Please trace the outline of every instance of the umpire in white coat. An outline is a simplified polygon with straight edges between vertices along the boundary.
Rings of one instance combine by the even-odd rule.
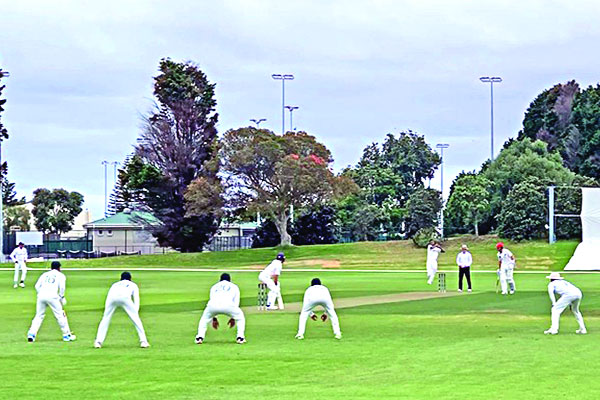
[[[465,277],[467,282],[468,288],[468,292],[472,291],[471,277],[470,272],[470,268],[473,261],[472,256],[468,249],[467,245],[462,244],[460,251],[457,256],[456,262],[459,268],[458,285],[458,291],[461,292],[463,291],[463,277]]]
[[[121,280],[113,284],[109,290],[105,304],[105,309],[103,317],[99,325],[97,334],[94,345],[95,348],[101,348],[106,337],[110,323],[112,317],[117,308],[122,308],[133,323],[137,332],[140,342],[140,347],[145,348],[150,346],[147,340],[144,328],[141,320],[139,316],[140,301],[139,294],[139,288],[135,283],[131,281],[132,277],[128,271],[121,274]]]

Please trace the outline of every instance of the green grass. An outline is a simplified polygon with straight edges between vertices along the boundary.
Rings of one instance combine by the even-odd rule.
[[[365,242],[329,245],[293,246],[285,249],[288,260],[285,268],[319,268],[333,262],[342,268],[355,269],[371,268],[376,269],[409,269],[424,268],[426,251],[414,246],[412,241],[392,241],[388,242]],[[63,260],[63,265],[67,267],[115,267],[120,268],[137,267],[202,268],[260,268],[273,259],[278,249],[269,248],[225,252],[199,253],[129,256],[84,260]],[[516,256],[519,268],[530,270],[554,270],[563,269],[579,243],[575,241],[560,241],[552,246],[543,241],[533,241],[516,243],[505,241],[507,246]],[[497,267],[495,244],[499,238],[487,236],[477,238],[468,236],[449,239],[444,246],[448,252],[440,256],[439,263],[441,269],[455,268],[455,259],[462,243],[468,244],[474,257],[473,269],[488,270]],[[31,266],[39,266],[32,262]]]
[[[247,345],[233,344],[235,334],[228,329],[210,330],[203,346],[192,343],[209,287],[217,280],[218,273],[134,271],[134,280],[140,285],[142,306],[141,313],[152,348],[139,349],[134,329],[122,312],[115,315],[103,350],[91,348],[107,289],[119,274],[113,271],[68,271],[67,308],[71,326],[78,336],[78,342],[63,343],[54,317],[48,314],[35,344],[26,343],[25,335],[35,309],[35,293],[31,286],[40,272],[32,271],[27,289],[14,290],[10,285],[12,274],[2,270],[0,293],[0,377],[3,398],[14,399],[327,399],[401,398],[412,399],[527,399],[556,398],[597,399],[600,391],[594,368],[600,355],[597,344],[600,330],[599,274],[569,274],[569,278],[585,292],[582,307],[590,335],[575,336],[576,323],[568,311],[563,315],[560,335],[551,337],[541,334],[548,327],[550,304],[545,291],[547,282],[542,274],[516,274],[518,294],[506,298],[494,293],[495,275],[488,273],[473,273],[475,292],[453,297],[338,309],[344,339],[335,341],[329,323],[309,322],[305,341],[294,340],[298,315],[291,313],[247,313]],[[288,272],[281,276],[285,302],[298,301],[311,278],[318,275],[337,298],[402,292],[434,290],[425,283],[425,273],[370,273],[325,271],[321,272]],[[255,305],[256,273],[232,273],[242,292],[242,305]],[[456,274],[448,274],[448,288],[456,288]]]

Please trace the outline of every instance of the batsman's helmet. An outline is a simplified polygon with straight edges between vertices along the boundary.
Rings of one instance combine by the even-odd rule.
[[[277,254],[276,259],[282,261],[282,262],[285,261],[285,256],[283,252],[281,252]]]
[[[496,245],[496,249],[498,250],[504,247],[504,243],[502,242],[498,242]]]

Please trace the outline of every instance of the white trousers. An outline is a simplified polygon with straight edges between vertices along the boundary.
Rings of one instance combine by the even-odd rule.
[[[266,306],[269,307],[274,306],[280,293],[280,289],[279,285],[274,282],[274,280],[269,277],[264,277],[259,275],[259,280],[266,285],[269,290],[267,297],[267,302]]]
[[[502,294],[508,294],[508,286],[511,292],[516,290],[515,282],[513,276],[514,271],[513,267],[506,267],[502,266],[499,270],[499,278],[501,286]]]
[[[427,265],[427,272],[428,284],[432,284],[438,269],[438,263],[436,262],[428,262]]]
[[[14,271],[14,282],[16,285],[19,281],[19,270],[21,273],[21,281],[25,281],[27,273],[27,269],[26,262],[24,261],[17,261],[15,262]]]
[[[29,329],[29,334],[37,335],[41,325],[45,317],[46,308],[50,307],[55,317],[64,336],[70,334],[70,330],[67,318],[60,301],[59,297],[47,297],[43,296],[37,298],[36,314]]]
[[[235,320],[237,328],[237,337],[245,338],[245,317],[239,306],[214,304],[209,302],[206,307],[199,322],[197,336],[205,338],[206,332],[208,325],[212,320],[212,318],[220,314],[224,314],[229,316]]]
[[[329,316],[331,321],[333,332],[336,336],[337,335],[341,334],[338,317],[335,311],[333,302],[332,302],[331,298],[308,298],[305,296],[302,309],[299,320],[299,323],[297,335],[303,336],[305,332],[306,326],[307,321],[311,313],[315,307],[320,306],[324,308],[326,312]]]
[[[583,316],[579,310],[579,306],[581,301],[581,296],[562,296],[555,304],[552,308],[551,313],[551,331],[559,331],[559,322],[560,316],[565,309],[571,304],[571,309],[579,325],[580,329],[584,330],[586,329],[584,323]]]
[[[106,299],[104,315],[99,325],[96,338],[96,342],[103,343],[106,337],[111,320],[112,317],[117,308],[122,308],[133,323],[137,332],[140,342],[147,342],[145,331],[141,319],[140,320],[138,309],[130,298],[109,298]]]

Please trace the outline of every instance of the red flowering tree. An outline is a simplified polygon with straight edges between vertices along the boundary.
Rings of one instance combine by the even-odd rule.
[[[334,175],[329,166],[333,160],[328,149],[314,137],[304,132],[289,132],[280,137],[269,130],[247,127],[226,132],[221,142],[220,154],[221,168],[226,184],[228,201],[235,207],[246,207],[253,211],[258,211],[270,217],[276,224],[280,237],[280,246],[291,245],[291,238],[287,231],[287,224],[290,217],[290,205],[299,208],[309,208],[319,203],[328,201],[352,190],[354,185],[345,178]]]

